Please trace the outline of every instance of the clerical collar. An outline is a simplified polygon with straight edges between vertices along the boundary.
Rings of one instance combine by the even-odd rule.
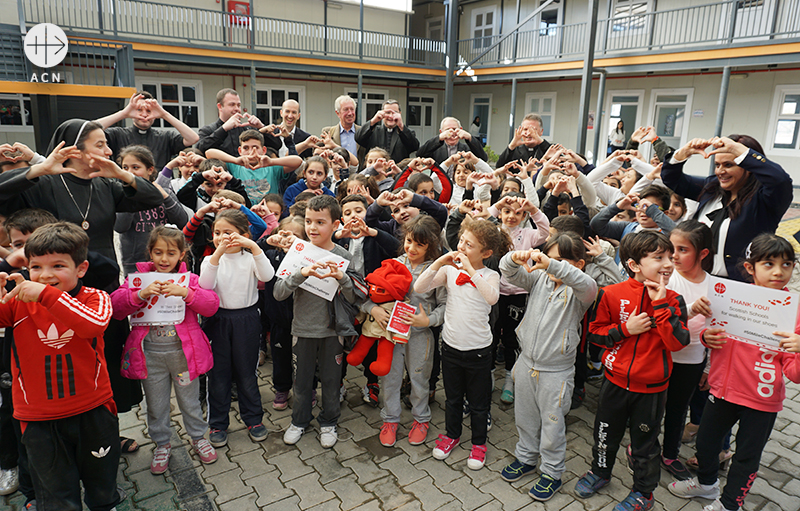
[[[144,135],[148,133],[149,129],[149,128],[145,130],[139,129],[137,127],[139,134]]]

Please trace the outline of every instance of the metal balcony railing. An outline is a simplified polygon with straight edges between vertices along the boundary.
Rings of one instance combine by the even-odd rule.
[[[796,39],[800,38],[800,3],[796,0],[730,0],[685,8],[659,11],[600,20],[598,21],[595,57],[662,50],[686,50],[760,41]],[[495,47],[472,66],[495,66],[513,63],[542,62],[580,58],[585,50],[585,42],[588,32],[586,22],[521,30]],[[501,35],[459,40],[459,63],[463,65],[471,61],[500,39]],[[534,19],[528,26],[538,23]]]
[[[341,57],[363,60],[444,67],[444,42],[391,34],[287,20],[234,14],[219,11],[136,0],[18,0],[27,23],[31,25],[43,22],[53,23],[68,31],[81,34],[95,34],[155,42],[186,43],[208,47],[226,47],[257,51],[264,50],[293,54]]]

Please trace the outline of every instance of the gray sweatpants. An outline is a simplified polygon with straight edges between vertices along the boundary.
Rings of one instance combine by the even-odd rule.
[[[153,352],[145,350],[148,377],[142,381],[147,407],[147,420],[150,438],[159,446],[169,443],[171,437],[170,416],[170,406],[171,388],[174,387],[178,405],[182,415],[185,429],[193,440],[203,438],[209,426],[203,419],[199,396],[200,382],[198,377],[188,382],[188,368],[185,354],[182,350],[167,352]],[[183,379],[177,376],[183,372]]]
[[[515,364],[513,370],[515,397],[515,420],[519,437],[515,451],[516,458],[524,464],[536,466],[541,455],[541,471],[559,481],[565,469],[566,439],[565,415],[569,412],[574,384],[574,367],[564,371],[554,372],[533,371],[530,361],[520,357]]]
[[[426,423],[430,421],[431,413],[428,402],[429,394],[429,380],[433,363],[433,336],[431,330],[426,328],[423,332],[415,333],[406,344],[396,344],[394,348],[392,365],[389,373],[382,378],[382,384],[384,400],[384,406],[381,411],[381,416],[384,422],[399,423],[401,415],[401,406],[400,391],[404,374],[404,367],[408,370],[411,386],[410,400],[412,404],[412,416],[417,422]]]

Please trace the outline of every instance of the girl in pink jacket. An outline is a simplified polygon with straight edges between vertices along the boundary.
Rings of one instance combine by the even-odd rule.
[[[785,397],[784,375],[796,383],[800,383],[800,321],[793,332],[773,332],[782,338],[780,346],[788,351],[780,351],[730,339],[722,328],[708,328],[701,333],[701,342],[711,349],[711,362],[709,378],[711,396],[706,404],[697,436],[697,456],[699,467],[696,478],[673,483],[668,487],[673,494],[686,498],[697,497],[716,500],[703,511],[732,511],[740,509],[757,475],[761,456]],[[796,262],[794,250],[788,241],[773,234],[764,233],[754,238],[748,249],[744,267],[755,285],[785,291]],[[736,452],[733,458],[724,490],[720,493],[718,476],[720,452],[724,436],[738,421],[739,427],[736,437]]]
[[[180,286],[170,274],[188,272],[183,261],[187,249],[183,232],[172,227],[158,226],[151,233],[147,247],[151,261],[136,264],[139,273],[153,272],[164,273],[164,277],[143,288],[129,285],[128,280],[111,295],[114,319],[122,319],[152,305],[160,297],[180,296],[185,302],[185,317],[181,323],[155,326],[134,326],[124,347],[120,374],[128,378],[142,380],[147,406],[147,419],[150,436],[156,444],[151,465],[151,473],[160,474],[167,470],[171,450],[170,397],[173,384],[186,429],[192,439],[194,449],[203,463],[213,463],[218,458],[214,449],[205,437],[208,427],[203,419],[199,395],[199,375],[206,373],[214,365],[209,341],[198,323],[198,315],[209,316],[214,315],[219,307],[219,298],[213,291],[200,288],[197,275],[189,274],[189,287]]]

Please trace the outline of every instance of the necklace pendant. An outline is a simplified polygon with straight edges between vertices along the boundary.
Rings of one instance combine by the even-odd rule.
[[[88,221],[84,220],[81,225],[81,226],[85,231],[89,229],[90,225]]]

